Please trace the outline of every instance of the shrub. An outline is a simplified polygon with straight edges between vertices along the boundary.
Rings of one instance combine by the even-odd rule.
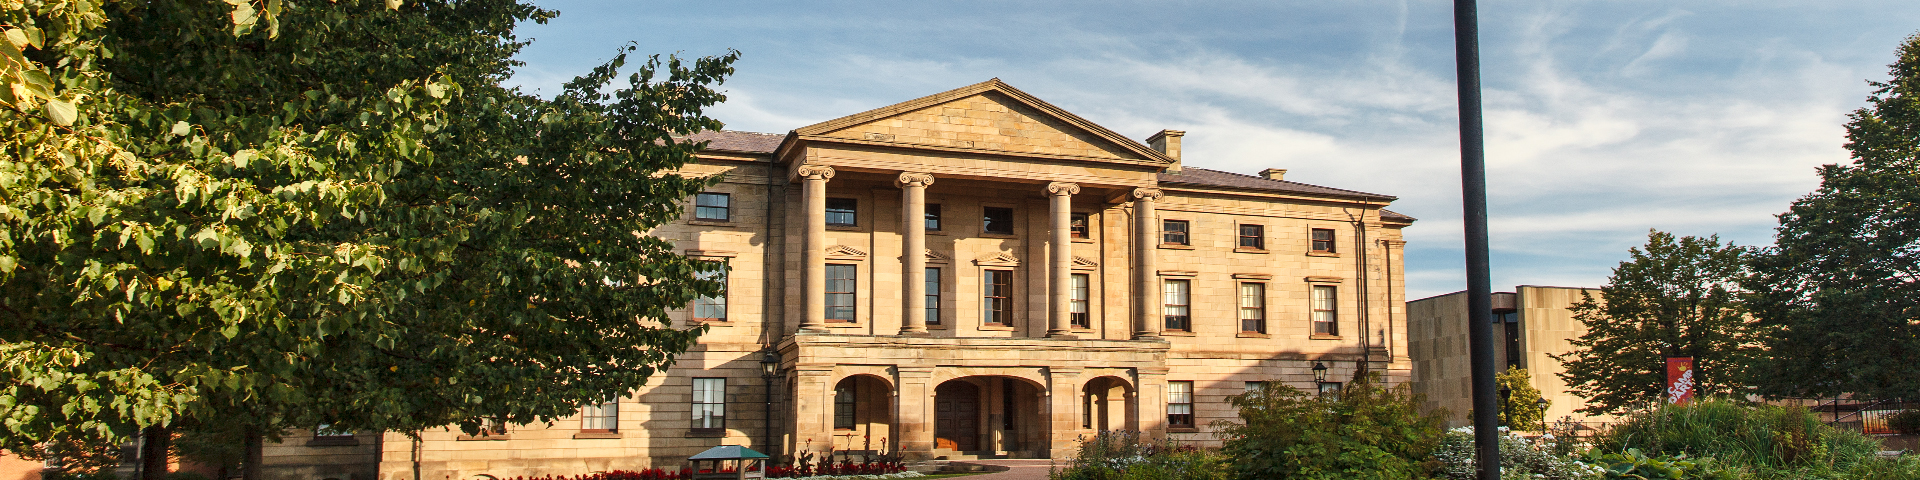
[[[1726,465],[1743,466],[1760,478],[1800,478],[1830,476],[1835,472],[1848,470],[1855,464],[1872,458],[1879,447],[1877,441],[1859,434],[1827,427],[1804,408],[1755,405],[1723,399],[1703,399],[1683,406],[1662,405],[1632,414],[1595,440],[1598,448],[1606,452],[1623,453],[1630,449],[1638,449],[1655,456],[1711,457]]]
[[[1597,469],[1565,454],[1566,449],[1554,435],[1545,435],[1535,439],[1529,439],[1515,434],[1503,432],[1499,438],[1502,478],[1518,478],[1554,480],[1583,480],[1598,474]],[[1445,438],[1432,455],[1439,465],[1433,475],[1437,478],[1451,480],[1474,480],[1478,471],[1477,454],[1472,427],[1461,427],[1447,432]]]
[[[1598,450],[1589,451],[1586,462],[1598,467],[1601,477],[1608,480],[1736,480],[1741,477],[1738,471],[1721,467],[1712,458],[1690,459],[1684,454],[1671,457],[1649,457],[1637,449],[1631,449],[1618,453],[1602,453]]]
[[[1082,439],[1075,455],[1065,468],[1051,471],[1049,479],[1060,480],[1224,480],[1232,477],[1227,458],[1215,451],[1145,439],[1134,431],[1106,431],[1089,438]]]
[[[1920,435],[1920,410],[1908,409],[1890,416],[1886,420],[1889,427],[1896,432],[1903,435]]]
[[[1403,385],[1392,390],[1380,385],[1377,372],[1357,379],[1334,396],[1309,395],[1291,387],[1269,382],[1263,390],[1231,398],[1240,413],[1240,423],[1222,422],[1215,424],[1224,440],[1222,452],[1231,458],[1233,468],[1240,478],[1279,479],[1401,479],[1426,476],[1431,453],[1443,437],[1440,412],[1420,413],[1416,407],[1420,400]]]

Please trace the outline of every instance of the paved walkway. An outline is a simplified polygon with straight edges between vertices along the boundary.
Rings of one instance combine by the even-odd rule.
[[[1011,468],[1006,471],[966,477],[961,477],[970,480],[976,479],[985,480],[1046,480],[1053,464],[1052,460],[1040,459],[1036,460],[1028,459],[984,459],[976,460],[957,461],[966,463],[1005,466]]]

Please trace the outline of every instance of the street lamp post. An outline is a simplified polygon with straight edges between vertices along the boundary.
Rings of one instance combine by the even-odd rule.
[[[1545,431],[1547,423],[1546,411],[1550,404],[1550,402],[1543,397],[1537,399],[1535,403],[1538,409],[1539,414],[1541,418],[1541,423],[1542,431]]]
[[[1512,427],[1511,416],[1512,412],[1511,401],[1512,389],[1502,386],[1498,392],[1501,400],[1501,410],[1503,414],[1502,425]]]
[[[777,460],[781,454],[775,450],[774,444],[775,438],[775,427],[772,414],[774,393],[775,393],[774,382],[778,369],[780,358],[772,349],[764,350],[760,360],[761,372],[765,387],[763,419],[764,439],[763,448],[767,449],[767,453],[775,457],[769,461]]]

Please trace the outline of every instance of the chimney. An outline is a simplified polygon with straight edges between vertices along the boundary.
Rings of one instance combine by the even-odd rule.
[[[1170,157],[1175,162],[1167,168],[1166,173],[1177,174],[1181,172],[1181,138],[1186,132],[1177,130],[1162,130],[1147,139],[1147,143],[1154,149]]]
[[[1269,180],[1279,181],[1283,181],[1286,173],[1287,169],[1268,168],[1259,172],[1259,176],[1260,176]]]

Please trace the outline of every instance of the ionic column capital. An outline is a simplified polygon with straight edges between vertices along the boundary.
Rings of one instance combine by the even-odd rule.
[[[1077,184],[1064,182],[1052,182],[1046,185],[1046,192],[1052,195],[1073,195],[1079,193],[1080,188]]]
[[[1162,190],[1157,188],[1136,188],[1131,194],[1134,199],[1139,200],[1156,201],[1162,198],[1164,194]]]
[[[835,175],[835,171],[832,167],[825,165],[816,165],[811,164],[798,166],[795,171],[797,176],[810,179],[817,177],[822,180],[829,180]]]
[[[929,187],[935,182],[935,178],[929,173],[901,172],[896,180],[896,186],[901,188],[910,187]]]

